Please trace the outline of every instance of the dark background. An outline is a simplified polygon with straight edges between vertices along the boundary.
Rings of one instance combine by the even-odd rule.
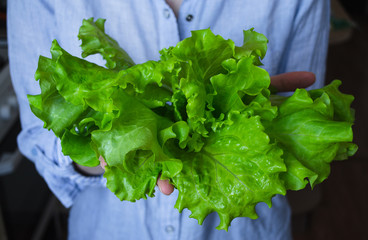
[[[334,162],[331,166],[331,175],[327,180],[312,191],[308,189],[298,192],[287,193],[293,210],[293,235],[296,240],[313,239],[319,240],[338,239],[368,239],[368,167],[367,132],[368,114],[367,107],[368,97],[368,0],[339,0],[340,4],[343,8],[343,13],[333,10],[333,18],[334,22],[331,27],[331,37],[328,56],[326,79],[327,83],[339,78],[343,83],[339,90],[356,96],[352,107],[356,110],[356,122],[354,128],[354,142],[358,144],[359,150],[355,156],[346,161]],[[67,219],[68,211],[53,197],[43,179],[38,175],[33,164],[26,159],[22,159],[13,172],[6,175],[0,176],[0,240],[5,237],[1,232],[5,230],[7,239],[66,239]],[[0,144],[0,158],[3,153],[16,150],[16,136],[20,129],[18,120]],[[0,23],[1,33],[6,32],[4,16],[5,12],[4,1],[0,1]],[[0,33],[0,40],[5,35]]]

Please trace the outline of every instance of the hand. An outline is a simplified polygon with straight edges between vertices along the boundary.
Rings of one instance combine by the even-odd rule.
[[[170,195],[174,190],[174,186],[168,182],[170,181],[168,180],[163,180],[159,179],[157,182],[157,184],[161,192],[166,195]],[[101,168],[105,169],[106,164],[107,166],[106,162],[102,156],[99,157],[100,163]]]
[[[290,73],[285,73],[277,75],[271,77],[271,85],[275,87],[279,92],[286,91],[293,91],[299,88],[305,88],[311,85],[315,82],[315,75],[310,72],[288,72]],[[174,185],[170,184],[169,180],[164,180],[158,179],[157,184],[161,192],[166,195],[170,195],[174,190]],[[100,164],[103,169],[106,165],[105,160],[100,156],[99,161],[100,159]]]
[[[281,92],[292,91],[296,90],[298,88],[305,88],[311,85],[315,82],[315,77],[314,73],[310,72],[301,71],[299,72],[290,72],[277,75],[271,77],[271,85],[275,87],[277,90]]]

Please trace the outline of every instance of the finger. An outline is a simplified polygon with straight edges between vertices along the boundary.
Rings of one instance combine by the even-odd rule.
[[[163,180],[159,179],[157,182],[157,184],[161,192],[166,195],[170,195],[174,190],[174,186],[171,184],[170,184],[169,180]]]
[[[103,157],[101,156],[99,157],[100,165],[104,170],[105,168],[105,167],[107,164]]]
[[[271,85],[275,87],[278,91],[293,91],[297,89],[298,88],[305,88],[311,85],[315,82],[315,74],[311,72],[301,71],[297,72],[290,72],[277,75],[271,77]]]

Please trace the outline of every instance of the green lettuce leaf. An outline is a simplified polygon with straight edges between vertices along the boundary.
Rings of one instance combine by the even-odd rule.
[[[211,82],[215,92],[212,101],[212,106],[218,113],[227,113],[231,110],[241,111],[245,108],[245,104],[242,99],[244,95],[253,96],[260,94],[263,89],[268,88],[270,82],[270,78],[268,74],[265,70],[258,67],[253,64],[253,59],[245,57],[237,62],[235,59],[229,59],[223,62],[222,65],[228,72],[227,74],[219,74],[211,78]]]
[[[206,216],[212,212],[218,212],[221,221],[218,229],[227,229],[232,219],[236,217],[244,217],[257,218],[255,207],[258,202],[266,202],[270,207],[272,197],[277,194],[285,194],[286,190],[279,176],[280,173],[287,170],[281,156],[283,151],[275,145],[269,143],[269,137],[264,132],[259,117],[255,116],[249,117],[245,114],[233,114],[232,119],[233,124],[222,128],[209,136],[205,145],[199,153],[186,153],[179,158],[183,160],[183,171],[173,178],[173,182],[180,192],[175,207],[181,211],[187,207],[192,213],[190,217],[198,219],[200,225]]]
[[[110,69],[120,70],[128,68],[135,65],[133,61],[130,57],[119,45],[116,41],[105,33],[105,29],[104,25],[106,20],[104,19],[98,19],[94,22],[94,18],[91,18],[83,20],[82,25],[79,30],[78,38],[82,41],[81,47],[83,51],[82,52],[82,57],[84,58],[90,55],[98,53],[106,60],[106,66]]]
[[[256,66],[258,66],[262,65],[261,60],[266,56],[268,40],[263,34],[256,32],[253,27],[252,29],[244,31],[243,32],[244,39],[243,41],[243,45],[239,47],[236,47],[235,52],[236,50],[235,56],[239,59],[245,56],[248,57],[252,57],[253,61]]]
[[[107,186],[120,200],[131,201],[154,196],[157,178],[168,179],[180,193],[175,206],[181,212],[185,207],[192,212],[191,216],[201,224],[209,213],[217,212],[220,218],[218,229],[228,229],[232,220],[237,217],[258,218],[254,207],[261,202],[266,202],[271,208],[271,199],[277,194],[285,195],[288,190],[301,190],[308,184],[313,187],[326,179],[330,172],[330,165],[333,160],[343,160],[355,154],[357,147],[353,142],[352,127],[354,120],[354,112],[351,108],[353,96],[341,93],[338,88],[341,82],[336,80],[324,88],[308,91],[299,88],[291,97],[273,95],[269,74],[259,66],[267,51],[268,38],[252,29],[245,31],[243,46],[236,46],[232,40],[226,40],[207,29],[192,31],[192,36],[171,47],[160,51],[160,60],[135,65],[126,52],[104,30],[105,19],[83,21],[78,37],[82,40],[82,58],[99,52],[106,61],[106,68],[68,54],[54,39],[51,48],[52,59],[40,56],[35,78],[40,82],[41,94],[28,97],[32,112],[44,122],[44,127],[52,131],[61,139],[62,151],[78,164],[91,167],[99,164],[99,156],[103,157],[107,164],[104,175],[107,180]]]
[[[323,93],[327,93],[331,101],[332,105],[334,109],[334,114],[333,119],[337,121],[341,121],[352,122],[353,124],[355,117],[355,113],[353,109],[352,110],[351,105],[354,99],[355,98],[351,95],[341,93],[338,88],[343,83],[339,80],[334,80],[328,85],[320,89],[311,90],[309,93],[313,99],[320,97]]]
[[[301,181],[308,180],[312,187],[320,183],[327,178],[330,172],[330,162],[335,159],[338,154],[345,149],[350,147],[347,143],[351,142],[353,138],[352,127],[352,122],[334,121],[334,108],[327,90],[318,98],[312,99],[307,91],[303,89],[297,89],[294,94],[283,102],[279,107],[279,115],[266,127],[266,132],[282,147],[290,165],[286,167],[293,169],[293,177],[289,176],[291,171],[286,171],[284,178],[287,185],[292,186],[296,185],[287,181],[296,177]],[[296,169],[290,166],[298,165],[299,172],[296,174]],[[305,184],[298,184],[301,188],[291,189],[298,190],[305,187]]]

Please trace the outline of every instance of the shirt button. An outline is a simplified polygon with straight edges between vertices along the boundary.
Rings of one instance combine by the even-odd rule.
[[[172,233],[176,230],[175,229],[172,225],[169,225],[165,227],[165,232],[168,233]]]
[[[163,16],[168,19],[170,17],[170,13],[169,9],[167,9],[165,8],[163,12]]]
[[[190,14],[188,15],[187,15],[186,19],[188,22],[192,21],[193,17],[194,16]]]

